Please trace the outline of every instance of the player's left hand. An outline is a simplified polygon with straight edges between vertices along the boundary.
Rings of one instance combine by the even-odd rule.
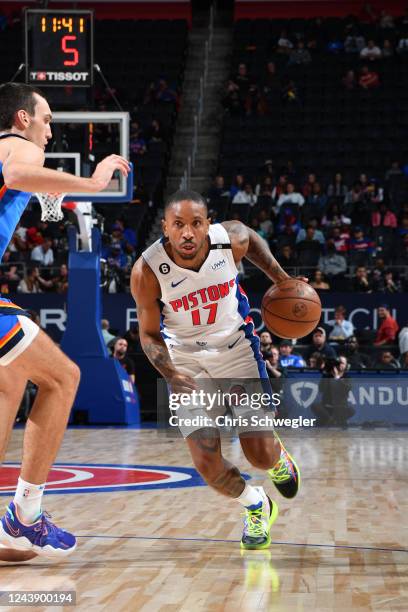
[[[299,280],[304,282],[307,283],[309,282],[309,279],[306,277],[300,276],[295,277],[296,280]]]

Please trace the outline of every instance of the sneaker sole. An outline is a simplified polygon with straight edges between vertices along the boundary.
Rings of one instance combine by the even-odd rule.
[[[276,520],[280,511],[276,502],[272,502],[272,512],[268,524],[268,536],[266,542],[260,545],[249,545],[245,544],[241,541],[240,545],[241,549],[248,550],[262,550],[270,547],[271,543],[270,532],[272,526]]]
[[[74,552],[76,548],[76,544],[72,547],[68,549],[56,549],[49,545],[42,547],[33,544],[24,536],[17,538],[10,535],[5,531],[1,522],[0,523],[0,544],[7,548],[17,551],[30,551],[40,556],[50,559],[64,559]]]

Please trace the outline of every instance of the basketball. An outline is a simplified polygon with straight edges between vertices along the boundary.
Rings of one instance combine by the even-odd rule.
[[[288,339],[304,337],[310,333],[317,325],[320,319],[321,313],[321,301],[316,291],[309,285],[306,282],[290,278],[284,281],[271,287],[265,294],[262,301],[261,311],[263,320],[268,330],[278,337]]]

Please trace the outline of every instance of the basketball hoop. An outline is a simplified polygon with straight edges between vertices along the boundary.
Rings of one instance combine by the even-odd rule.
[[[76,202],[71,200],[63,201],[67,194],[39,193],[34,194],[40,203],[42,211],[41,220],[49,222],[56,222],[61,221],[64,217],[64,213],[62,209],[74,213],[77,218],[79,231],[77,236],[80,238],[83,250],[91,251],[91,239],[93,223],[92,212],[92,202]]]
[[[64,216],[61,205],[66,194],[44,193],[35,193],[36,196],[40,203],[42,211],[41,217],[41,221],[57,222],[62,220]]]

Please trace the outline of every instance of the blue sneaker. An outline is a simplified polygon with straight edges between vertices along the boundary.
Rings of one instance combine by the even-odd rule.
[[[28,525],[21,522],[18,516],[18,510],[12,501],[8,507],[5,515],[1,518],[0,525],[0,543],[9,548],[17,550],[29,550],[41,556],[47,557],[51,559],[61,559],[66,557],[72,553],[76,547],[76,539],[74,535],[60,529],[49,520],[50,516],[47,512],[43,512],[35,523]]]

